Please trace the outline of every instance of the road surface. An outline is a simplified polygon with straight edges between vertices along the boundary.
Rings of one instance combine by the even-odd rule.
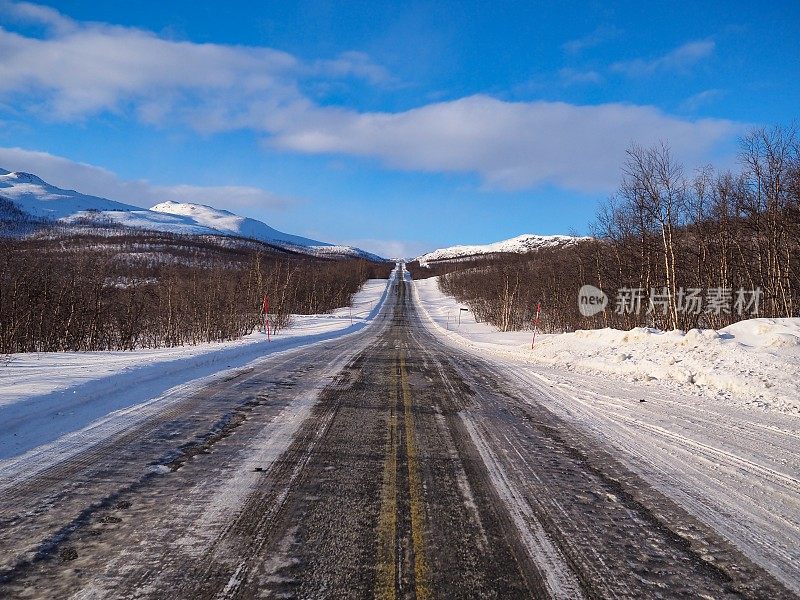
[[[380,315],[371,326],[355,336],[285,353],[208,387],[48,467],[0,484],[0,597],[7,598],[653,598],[786,598],[795,596],[714,531],[630,472],[589,434],[554,415],[534,393],[524,399],[491,362],[444,346],[424,328],[402,276]]]

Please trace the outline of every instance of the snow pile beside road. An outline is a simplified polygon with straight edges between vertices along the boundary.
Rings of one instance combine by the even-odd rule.
[[[606,373],[613,373],[635,380],[661,380],[694,387],[723,397],[734,396],[750,404],[800,413],[800,319],[752,319],[721,330],[660,331],[644,328],[622,331],[609,329],[580,331],[568,334],[544,336],[532,353],[543,360],[561,362]]]
[[[284,351],[358,332],[373,321],[386,297],[391,280],[369,280],[353,298],[353,305],[322,315],[295,315],[290,326],[268,340],[265,334],[257,332],[237,341],[131,351],[37,353],[13,354],[0,359],[0,399],[0,461],[56,439],[63,434],[79,429],[101,417],[166,395],[168,390],[190,383],[196,387],[218,377],[227,376],[253,362]]]
[[[720,335],[727,339],[733,339],[737,342],[746,346],[766,348],[779,348],[783,347],[792,348],[800,347],[800,318],[771,319],[763,318],[758,318],[739,322],[719,330]]]
[[[720,330],[663,331],[641,327],[626,332],[612,329],[582,330],[566,334],[538,335],[534,349],[530,349],[531,331],[500,333],[491,325],[476,322],[471,312],[461,310],[461,326],[456,322],[459,306],[453,298],[442,294],[435,278],[416,282],[417,298],[441,334],[459,343],[531,361],[619,376],[630,381],[657,381],[716,397],[723,401],[800,414],[800,318],[782,319],[759,318],[740,322]]]

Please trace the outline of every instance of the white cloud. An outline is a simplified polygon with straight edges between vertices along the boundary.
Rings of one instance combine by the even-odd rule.
[[[682,102],[680,106],[681,110],[692,112],[722,96],[724,92],[718,89],[707,89],[691,96]]]
[[[730,140],[741,128],[731,121],[708,119],[690,121],[671,116],[655,108],[622,104],[578,106],[560,102],[507,102],[479,95],[398,113],[357,113],[345,111],[318,110],[310,112],[304,120],[276,133],[274,143],[283,148],[310,153],[339,153],[378,158],[393,167],[426,171],[476,172],[491,186],[515,189],[547,184],[588,192],[613,189],[617,184],[626,149],[632,141],[645,145],[668,140],[676,155],[690,164],[701,163],[719,144]]]
[[[711,56],[715,50],[715,42],[711,40],[699,40],[686,43],[663,55],[649,60],[643,59],[618,62],[611,66],[612,71],[626,74],[630,76],[647,76],[661,71],[684,72],[702,60]]]
[[[48,110],[55,111],[54,117],[68,119],[108,110],[121,110],[127,102],[162,102],[166,114],[178,100],[183,101],[190,95],[217,101],[227,92],[235,90],[237,96],[268,92],[274,98],[295,98],[297,93],[292,83],[284,81],[280,75],[296,66],[295,59],[283,53],[267,49],[250,49],[164,40],[142,31],[105,26],[86,26],[77,31],[45,40],[30,38],[0,29],[0,53],[3,57],[3,75],[0,79],[0,92],[33,93],[45,97]]]
[[[395,80],[383,66],[375,64],[365,52],[349,51],[342,53],[334,59],[316,61],[313,65],[316,72],[323,75],[345,77],[357,77],[375,84],[385,84]]]
[[[74,21],[49,8],[23,3],[6,3],[0,18],[34,20],[48,27],[45,37],[28,37],[0,27],[0,54],[3,58],[0,94],[25,94],[37,97],[43,114],[55,119],[71,119],[88,116],[104,111],[123,111],[132,104],[142,118],[152,121],[173,118],[192,121],[195,112],[215,113],[231,125],[216,124],[214,129],[231,128],[248,119],[252,109],[273,110],[304,100],[298,88],[298,81],[317,78],[360,78],[374,84],[392,81],[389,73],[361,52],[345,52],[332,59],[304,62],[287,53],[269,48],[175,41],[161,38],[150,32],[134,28]]]
[[[620,35],[621,30],[613,26],[605,25],[601,25],[586,36],[568,41],[562,44],[562,49],[569,54],[577,54],[587,49],[595,47],[603,43]]]
[[[81,119],[107,111],[133,115],[144,122],[170,126],[178,123],[203,133],[248,129],[264,136],[268,145],[297,152],[342,154],[374,158],[393,168],[438,172],[475,173],[489,186],[518,189],[547,184],[588,192],[608,191],[617,184],[625,149],[631,142],[646,144],[669,141],[678,157],[691,164],[708,162],[710,153],[740,131],[739,124],[723,120],[691,120],[670,115],[653,107],[618,104],[582,106],[558,102],[509,102],[482,95],[426,105],[402,112],[361,112],[343,107],[319,106],[301,91],[306,78],[358,77],[378,86],[392,77],[362,53],[349,52],[329,60],[304,62],[289,54],[268,48],[220,45],[168,40],[139,29],[73,21],[56,12],[31,5],[11,4],[28,19],[38,19],[49,27],[49,34],[39,39],[0,29],[0,54],[3,58],[0,97],[14,98],[14,105],[62,119]],[[663,57],[627,68],[640,71],[678,68],[692,63],[713,52],[713,41],[690,42]],[[565,71],[561,76],[593,81],[600,75]]]
[[[9,18],[16,21],[36,23],[44,26],[53,31],[63,33],[71,31],[75,29],[75,22],[51,7],[25,2],[16,2],[4,1],[0,3],[0,10]]]
[[[98,166],[77,162],[48,153],[17,148],[0,148],[0,167],[10,171],[23,171],[35,174],[53,185],[66,189],[74,189],[83,193],[107,198],[147,208],[161,202],[168,200],[206,204],[235,211],[250,208],[281,208],[294,201],[258,188],[249,186],[232,186],[156,185],[143,180],[124,180],[111,171]]]
[[[603,79],[601,74],[594,70],[581,70],[570,68],[563,68],[559,70],[559,76],[562,82],[568,85],[583,84],[597,84],[602,83]]]

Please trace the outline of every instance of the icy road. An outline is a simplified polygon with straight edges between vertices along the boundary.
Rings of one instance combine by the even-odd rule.
[[[554,408],[554,393],[544,374],[528,387],[513,379],[507,367],[439,341],[419,313],[406,278],[397,277],[378,317],[358,334],[284,352],[159,408],[149,405],[147,414],[65,456],[28,460],[29,470],[0,473],[0,598],[343,598],[660,598],[791,598],[798,580],[792,536],[797,524],[798,481],[775,471],[762,473],[777,489],[763,488],[765,504],[779,498],[785,523],[757,522],[749,533],[761,542],[759,558],[736,540],[737,514],[723,515],[709,499],[707,514],[666,494],[663,487],[638,475],[605,438]],[[596,429],[616,415],[609,398],[594,405]],[[585,377],[575,380],[575,396],[593,384]],[[690,449],[714,462],[713,447]],[[639,436],[667,434],[642,430]]]

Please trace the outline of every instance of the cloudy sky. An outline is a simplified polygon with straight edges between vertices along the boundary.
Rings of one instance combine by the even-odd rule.
[[[598,202],[616,189],[626,146],[667,141],[689,168],[709,163],[733,165],[738,134],[752,125],[794,122],[799,104],[800,4],[796,2],[616,3],[313,1],[226,2],[125,0],[103,3],[87,0],[35,4],[0,1],[0,168],[35,172],[53,184],[144,206],[167,200],[202,202],[261,219],[279,229],[332,242],[352,243],[388,255],[409,255],[453,243],[483,243],[524,233],[588,232]]]

